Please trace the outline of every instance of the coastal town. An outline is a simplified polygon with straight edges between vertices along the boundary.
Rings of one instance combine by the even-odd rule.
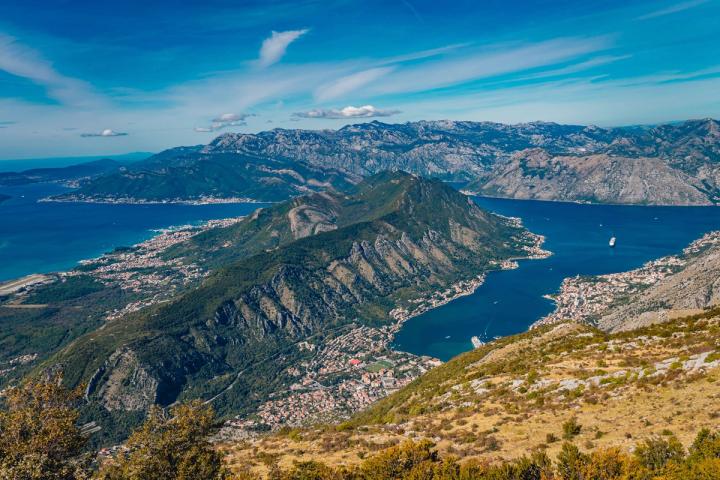
[[[326,421],[335,421],[347,418],[353,413],[394,392],[430,369],[441,364],[439,360],[426,356],[418,356],[405,352],[393,350],[391,346],[392,339],[400,327],[400,322],[380,327],[357,326],[347,333],[321,344],[300,341],[297,348],[313,353],[309,359],[288,368],[287,373],[296,379],[286,391],[276,393],[258,408],[254,415],[234,419],[227,422],[221,434],[225,437],[239,438],[250,436],[255,431],[267,429],[275,430],[285,426],[300,426]]]
[[[165,300],[184,288],[199,281],[207,275],[208,271],[200,265],[180,258],[163,259],[163,253],[171,247],[188,240],[194,236],[213,228],[223,228],[240,222],[244,217],[234,217],[208,221],[198,226],[186,225],[157,230],[157,235],[132,247],[116,249],[95,259],[80,261],[80,268],[61,274],[65,276],[89,275],[109,286],[116,286],[132,294],[137,298],[121,308],[108,312],[107,321],[119,318],[126,314]]]
[[[536,322],[534,326],[557,323],[568,320],[593,324],[609,309],[625,301],[632,295],[636,294],[684,268],[689,258],[713,246],[720,245],[720,232],[712,232],[693,242],[678,255],[667,256],[648,262],[638,269],[617,273],[595,276],[577,276],[565,279],[562,283],[558,294],[545,296],[556,303],[555,311]]]

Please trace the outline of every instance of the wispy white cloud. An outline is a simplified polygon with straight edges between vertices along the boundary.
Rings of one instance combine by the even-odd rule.
[[[691,0],[685,2],[677,3],[668,7],[648,13],[638,17],[638,20],[646,20],[664,16],[669,15],[687,10],[698,6],[706,3],[710,0]]]
[[[452,86],[472,81],[543,67],[547,67],[579,58],[585,55],[607,49],[612,43],[609,36],[585,38],[561,38],[520,46],[497,46],[466,55],[429,62],[398,70],[366,90],[368,94],[388,94],[417,92]]]
[[[461,43],[448,45],[441,47],[413,52],[407,54],[386,58],[379,61],[378,65],[394,64],[418,60],[435,57],[455,51],[471,45],[473,44],[469,42]]]
[[[522,76],[514,79],[515,80],[527,80],[544,78],[568,75],[585,71],[596,67],[605,65],[627,59],[632,58],[632,55],[618,55],[616,56],[603,56],[592,58],[588,60],[573,64],[560,68],[552,69]]]
[[[193,130],[197,132],[213,132],[221,130],[228,127],[241,126],[247,126],[245,119],[256,116],[255,114],[245,113],[235,114],[237,113],[225,113],[213,118],[211,125],[207,127],[195,127]]]
[[[324,101],[340,97],[346,94],[356,90],[369,84],[393,71],[395,67],[389,66],[368,69],[342,77],[323,85],[316,89],[314,95],[317,100]]]
[[[386,109],[379,109],[371,105],[365,105],[360,107],[348,106],[341,109],[315,109],[304,112],[297,112],[293,113],[293,117],[316,119],[338,119],[361,118],[386,117],[402,113],[398,110]]]
[[[273,31],[270,37],[263,41],[259,54],[258,65],[262,67],[267,67],[278,62],[284,56],[289,45],[296,40],[309,31],[308,29],[303,29],[299,30],[294,30],[279,32]]]
[[[109,137],[126,136],[129,134],[122,132],[117,132],[111,129],[105,129],[100,132],[83,133],[79,136],[84,137]]]
[[[45,88],[48,96],[66,105],[79,106],[85,106],[96,105],[102,102],[100,97],[89,84],[80,80],[62,75],[53,68],[52,64],[31,48],[21,43],[14,37],[0,33],[0,69],[14,76],[25,78]]]

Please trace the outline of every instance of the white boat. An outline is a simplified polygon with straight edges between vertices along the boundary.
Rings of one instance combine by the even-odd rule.
[[[478,336],[474,336],[472,337],[471,338],[471,342],[474,348],[478,348],[484,345],[484,342],[481,341]]]
[[[615,238],[614,236],[610,238],[609,243],[609,247],[614,248],[616,244],[616,236]]]

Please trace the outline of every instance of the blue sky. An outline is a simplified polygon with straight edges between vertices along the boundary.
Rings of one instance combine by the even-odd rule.
[[[0,2],[0,158],[104,154],[159,150],[173,146],[205,143],[227,130],[253,132],[275,128],[338,128],[345,124],[375,120],[398,122],[423,119],[487,120],[513,123],[537,120],[604,125],[651,123],[703,117],[720,117],[720,0],[620,1],[426,1],[414,0],[260,1],[139,1],[25,0],[21,2]]]

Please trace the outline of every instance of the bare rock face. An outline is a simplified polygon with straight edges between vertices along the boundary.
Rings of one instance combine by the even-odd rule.
[[[122,348],[111,355],[101,369],[96,373],[98,382],[102,377],[102,383],[97,393],[100,402],[108,411],[119,410],[146,410],[156,402],[157,397],[158,381],[139,363],[136,353],[127,348]]]
[[[584,156],[551,156],[547,151],[540,149],[530,149],[515,154],[510,161],[497,167],[467,187],[469,191],[485,195],[525,199],[574,201],[604,203],[669,205],[708,205],[714,203],[714,199],[709,196],[702,181],[687,174],[659,158],[637,157],[620,157],[603,154]],[[720,169],[708,167],[703,175],[713,182]]]

